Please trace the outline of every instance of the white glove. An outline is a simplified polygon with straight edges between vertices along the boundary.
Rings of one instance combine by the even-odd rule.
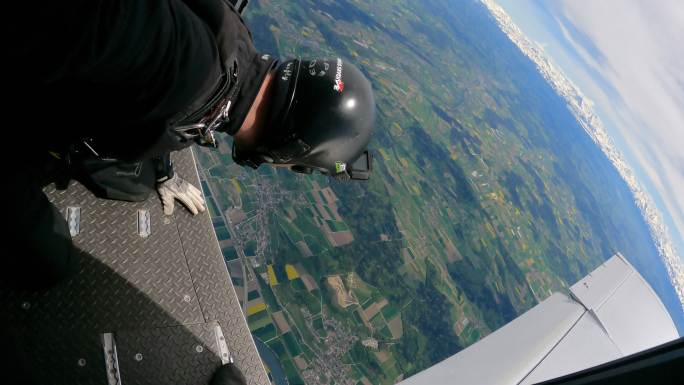
[[[201,191],[185,180],[175,174],[172,178],[157,184],[157,190],[161,198],[165,215],[172,215],[174,208],[174,202],[177,198],[194,215],[205,210],[205,203]]]

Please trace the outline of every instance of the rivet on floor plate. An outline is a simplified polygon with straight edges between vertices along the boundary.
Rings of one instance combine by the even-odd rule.
[[[78,366],[82,367],[86,366],[86,360],[82,358],[79,358],[77,362]]]
[[[197,345],[195,349],[197,352],[198,353],[202,353],[204,349],[203,346],[199,345]]]
[[[22,309],[27,310],[31,307],[31,304],[28,302],[23,302],[21,305]]]
[[[143,357],[144,356],[140,353],[136,353],[138,354],[135,354],[134,359],[139,362],[142,361]]]

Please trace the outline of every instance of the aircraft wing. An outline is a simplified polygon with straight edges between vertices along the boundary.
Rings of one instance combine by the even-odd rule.
[[[400,385],[483,384],[533,384],[572,373],[629,355],[677,339],[678,332],[666,309],[650,286],[622,255],[617,254],[571,287],[569,294],[555,293],[536,306],[481,340],[449,358],[403,381]]]
[[[249,331],[223,259],[208,212],[193,217],[184,207],[177,207],[172,217],[164,217],[159,199],[153,196],[145,202],[133,203],[97,199],[81,185],[73,182],[66,191],[47,188],[48,196],[69,220],[75,246],[79,249],[80,272],[46,292],[0,291],[0,312],[20,350],[12,352],[39,384],[189,384],[208,384],[215,369],[232,357],[251,385],[266,385],[270,383]],[[172,155],[176,172],[199,188],[198,175],[191,148]]]

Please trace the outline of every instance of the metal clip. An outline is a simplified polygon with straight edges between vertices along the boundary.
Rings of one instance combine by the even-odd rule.
[[[224,104],[226,105],[219,109],[218,113],[211,121],[208,125],[205,131],[202,139],[204,143],[200,144],[206,145],[210,145],[217,148],[217,144],[215,140],[214,133],[220,126],[224,124],[229,120],[228,115],[233,101],[229,100]]]
[[[137,214],[137,225],[139,237],[146,238],[151,234],[151,226],[150,213],[148,210],[140,209]]]
[[[227,346],[227,343],[221,329],[220,325],[216,324],[214,328],[214,332],[216,340],[220,355],[220,358],[223,365],[235,362],[233,357]]]
[[[210,117],[209,123],[198,123],[190,125],[180,126],[175,127],[175,131],[186,140],[193,140],[200,145],[207,146],[217,147],[217,144],[214,133],[220,126],[226,123],[229,119],[228,115],[232,104],[232,100],[227,100],[224,106],[218,109],[214,115]]]
[[[108,385],[121,385],[121,378],[118,359],[117,349],[113,333],[104,333],[102,337],[103,346],[105,362],[105,367]]]
[[[196,124],[180,126],[176,126],[174,129],[180,136],[187,140],[194,140],[198,137],[203,135],[203,131],[207,124],[201,123],[196,123]]]
[[[81,213],[80,207],[69,206],[67,209],[67,221],[69,229],[70,234],[73,238],[80,233],[80,229]]]

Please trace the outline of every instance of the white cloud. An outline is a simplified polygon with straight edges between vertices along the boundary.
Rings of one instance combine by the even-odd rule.
[[[680,241],[684,232],[684,2],[676,0],[662,0],[655,2],[647,2],[632,0],[574,1],[562,0],[549,8],[555,13],[565,36],[585,62],[613,87],[618,95],[608,95],[597,87],[587,93],[615,124],[633,156],[661,198],[675,226],[674,233],[678,233]],[[590,49],[597,49],[601,55],[600,60],[590,53]],[[581,31],[583,36],[574,36],[572,31]],[[588,42],[593,47],[585,47]]]

